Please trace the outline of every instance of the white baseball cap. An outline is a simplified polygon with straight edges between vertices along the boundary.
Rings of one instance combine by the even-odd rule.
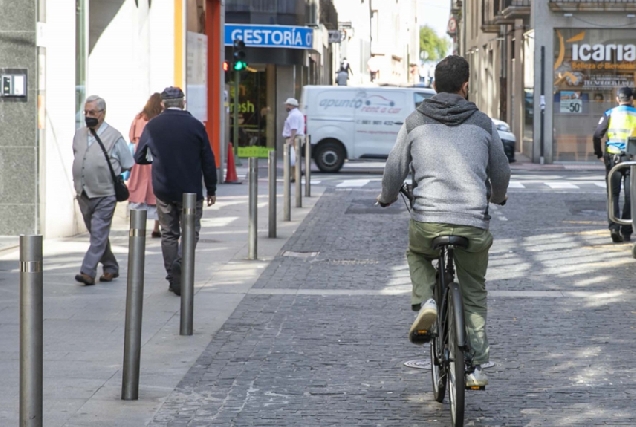
[[[298,101],[294,98],[288,98],[285,102],[285,104],[290,105],[297,107],[299,106],[299,105]]]

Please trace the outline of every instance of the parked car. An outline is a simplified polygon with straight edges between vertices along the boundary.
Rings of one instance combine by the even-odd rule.
[[[492,120],[496,127],[501,140],[502,140],[504,147],[504,151],[510,163],[514,162],[515,160],[514,156],[515,152],[516,138],[512,132],[508,124],[500,120],[492,118]]]

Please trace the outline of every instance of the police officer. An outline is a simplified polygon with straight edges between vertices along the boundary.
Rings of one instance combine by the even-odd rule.
[[[633,106],[633,90],[628,87],[623,87],[618,90],[616,101],[620,105],[607,111],[600,120],[594,135],[593,141],[595,153],[599,159],[603,159],[606,169],[606,180],[608,172],[618,163],[627,160],[626,147],[628,138],[636,135],[636,110]],[[613,191],[612,195],[616,217],[623,219],[630,219],[630,198],[629,169],[621,169],[611,176]],[[620,226],[610,220],[609,225],[612,241],[616,243],[631,240],[632,226]],[[621,189],[621,181],[624,181],[624,204],[621,216],[619,209],[619,197]],[[601,147],[601,140],[606,134],[607,138],[604,151]]]

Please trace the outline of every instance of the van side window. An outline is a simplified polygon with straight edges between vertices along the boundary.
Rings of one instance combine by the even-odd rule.
[[[429,99],[434,95],[432,94],[419,92],[415,92],[417,93],[414,93],[414,98],[415,108],[419,107],[419,106],[425,99]]]

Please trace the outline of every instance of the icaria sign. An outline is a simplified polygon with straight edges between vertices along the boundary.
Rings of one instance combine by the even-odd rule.
[[[276,48],[299,49],[311,49],[313,46],[313,29],[308,27],[290,26],[259,25],[225,24],[225,45],[232,45],[234,40],[238,39],[243,41],[247,47],[265,47]]]
[[[629,61],[629,62],[636,61],[636,45],[632,44],[596,44],[592,45],[588,44],[572,44],[572,60],[575,61]]]

